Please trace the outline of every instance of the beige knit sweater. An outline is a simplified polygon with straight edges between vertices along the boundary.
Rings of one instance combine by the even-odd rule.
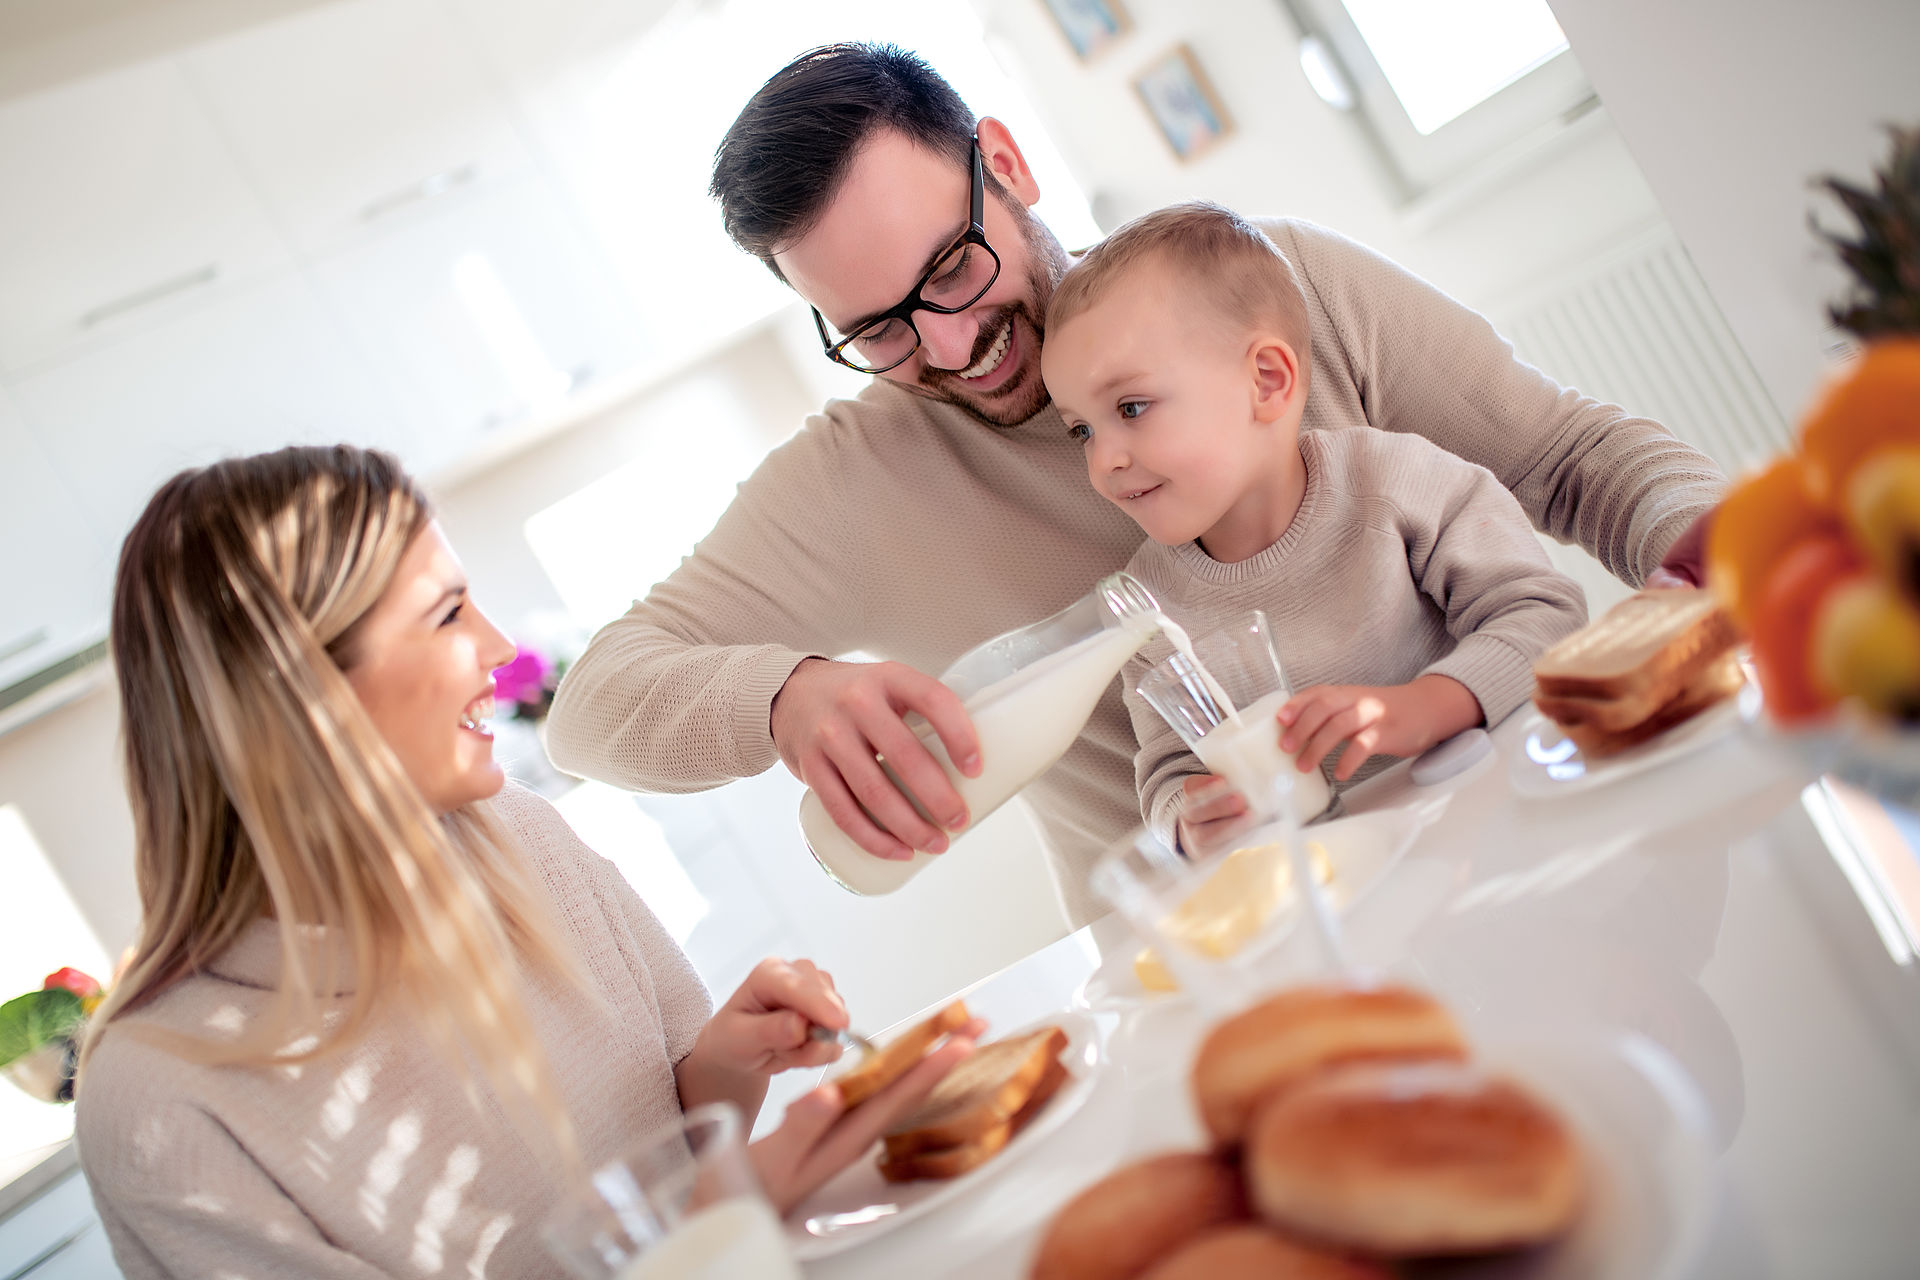
[[[1533,661],[1553,642],[1584,624],[1587,614],[1580,586],[1552,568],[1518,504],[1493,476],[1417,437],[1365,431],[1327,431],[1301,437],[1307,480],[1300,507],[1282,538],[1255,556],[1231,564],[1215,561],[1195,542],[1169,547],[1148,541],[1127,567],[1190,634],[1199,638],[1258,608],[1266,613],[1288,686],[1296,692],[1320,684],[1401,685],[1430,672],[1455,678],[1474,694],[1489,725],[1498,723],[1528,699]],[[1171,644],[1158,637],[1126,665],[1121,684],[1139,744],[1135,764],[1142,814],[1165,839],[1182,809],[1184,777],[1206,772],[1166,721],[1133,690],[1150,665],[1169,655]],[[1336,793],[1392,764],[1378,755],[1347,784],[1333,781],[1337,753],[1321,765]]]
[[[81,1083],[76,1124],[80,1159],[121,1269],[129,1280],[193,1278],[554,1276],[563,1274],[545,1255],[538,1233],[562,1182],[557,1156],[519,1140],[490,1092],[451,1067],[403,1019],[379,1016],[363,1043],[339,1056],[274,1070],[193,1066],[139,1039],[135,1028],[145,1024],[200,1036],[236,1031],[264,1007],[278,978],[278,925],[262,919],[209,969],[170,988],[104,1037]],[[689,1051],[710,1010],[707,993],[678,947],[613,866],[587,849],[548,803],[512,787],[495,802],[503,822],[532,859],[590,980],[590,992],[536,981],[528,1005],[588,1162],[597,1163],[680,1114],[673,1066]]]
[[[1015,428],[989,429],[962,412],[878,379],[854,401],[834,401],[761,464],[715,527],[676,572],[597,636],[563,681],[549,725],[549,749],[560,768],[634,789],[686,793],[763,771],[779,760],[769,732],[770,702],[803,658],[863,652],[937,674],[975,643],[1058,610],[1125,563],[1143,539],[1136,525],[1088,484],[1082,451],[1051,406]],[[1689,523],[1716,502],[1725,482],[1711,461],[1652,422],[1566,389],[1522,362],[1482,318],[1374,252],[1315,225],[1275,219],[1261,224],[1299,271],[1313,327],[1312,380],[1304,427],[1416,433],[1494,473],[1541,530],[1589,549],[1620,577],[1637,586]],[[1101,912],[1084,879],[1099,850],[1139,821],[1133,774],[1134,737],[1116,682],[1067,756],[1027,791],[1053,852],[1052,872],[1070,918],[1081,923]],[[796,830],[793,846],[765,856],[806,857]]]

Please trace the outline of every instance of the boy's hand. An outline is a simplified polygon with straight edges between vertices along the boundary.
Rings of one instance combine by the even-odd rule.
[[[1182,784],[1187,801],[1177,825],[1179,849],[1190,857],[1204,857],[1219,848],[1248,825],[1249,808],[1246,799],[1223,778],[1216,775],[1204,774],[1187,777]]]
[[[1319,768],[1321,761],[1344,742],[1334,777],[1345,782],[1374,754],[1411,758],[1448,737],[1480,723],[1484,716],[1475,697],[1465,686],[1447,676],[1428,674],[1402,686],[1315,686],[1294,696],[1278,711],[1282,750],[1295,755],[1302,773]]]

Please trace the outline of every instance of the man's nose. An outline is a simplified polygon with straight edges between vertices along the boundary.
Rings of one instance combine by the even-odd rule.
[[[953,314],[922,311],[912,317],[921,339],[922,354],[927,366],[945,370],[962,370],[970,366],[974,347],[979,335],[980,319],[970,311]]]

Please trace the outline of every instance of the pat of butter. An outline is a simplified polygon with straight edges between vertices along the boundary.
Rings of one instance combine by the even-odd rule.
[[[1232,851],[1219,866],[1180,906],[1160,923],[1164,935],[1213,960],[1231,957],[1255,937],[1292,894],[1292,868],[1283,845],[1275,843]],[[1149,991],[1177,990],[1177,984],[1151,946],[1141,951],[1133,963],[1137,980]],[[1333,881],[1333,866],[1323,846],[1315,841],[1307,849],[1316,882],[1325,886]]]

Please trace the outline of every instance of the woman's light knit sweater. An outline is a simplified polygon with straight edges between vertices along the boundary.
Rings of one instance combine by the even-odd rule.
[[[138,1038],[140,1025],[200,1036],[231,1034],[267,1006],[278,977],[278,925],[262,919],[208,970],[178,983],[106,1033],[81,1082],[77,1119],[80,1161],[126,1280],[513,1276],[561,1275],[545,1255],[538,1233],[562,1182],[557,1154],[522,1142],[490,1092],[447,1062],[404,1018],[378,1014],[363,1043],[344,1053],[296,1066],[263,1069],[195,1066]],[[590,991],[535,979],[528,1007],[587,1162],[593,1165],[680,1114],[673,1066],[688,1052],[711,1010],[708,995],[682,952],[613,866],[584,846],[550,804],[512,786],[494,802],[498,816],[532,861],[589,980]]]

